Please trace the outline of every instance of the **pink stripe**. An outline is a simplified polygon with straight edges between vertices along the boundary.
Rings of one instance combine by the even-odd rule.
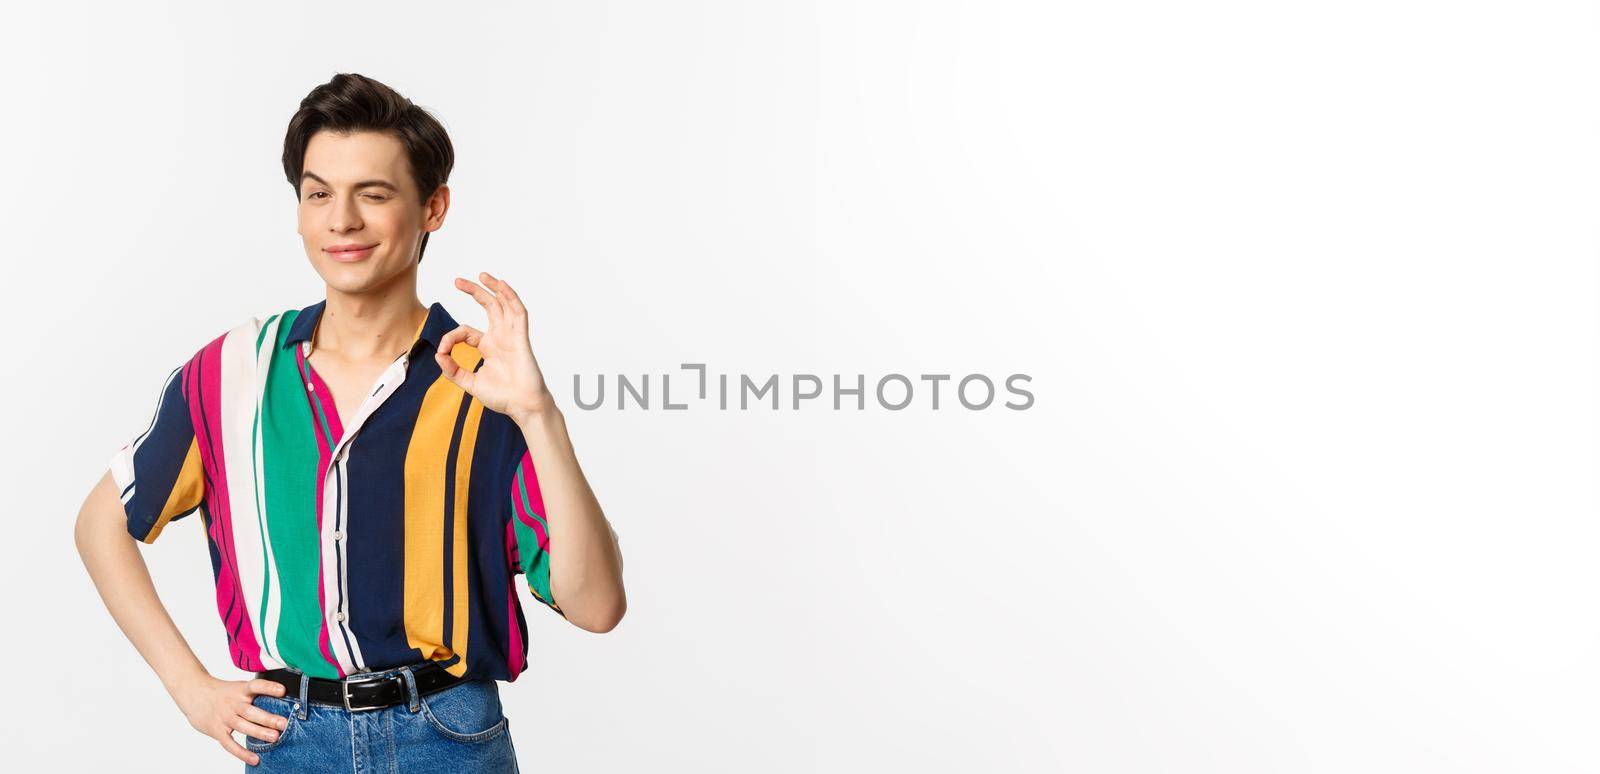
[[[519,464],[522,471],[527,492],[527,503],[541,518],[545,516],[545,510],[530,451],[525,451]],[[538,548],[543,551],[548,551],[549,541],[543,524],[526,511],[521,495],[516,490],[516,482],[513,478],[513,496],[514,512],[523,524],[533,529],[537,538]]]
[[[321,402],[335,442],[341,439],[343,434],[342,424],[330,388],[316,371],[307,361],[306,368],[311,377],[313,385]],[[300,359],[305,362],[303,353]]]
[[[183,374],[185,395],[189,405],[193,424],[201,434],[199,446],[203,464],[211,484],[207,490],[207,511],[210,516],[211,538],[218,549],[220,566],[216,586],[217,608],[230,634],[230,652],[236,666],[245,671],[264,671],[260,651],[238,576],[238,566],[233,537],[233,526],[222,440],[222,418],[221,373],[223,344],[229,334],[223,334],[204,347],[186,366]],[[253,347],[254,342],[246,342],[245,346]]]

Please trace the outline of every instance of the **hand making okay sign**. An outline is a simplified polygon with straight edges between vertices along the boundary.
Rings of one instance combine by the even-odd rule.
[[[463,278],[455,279],[455,287],[472,296],[488,313],[488,331],[482,331],[464,324],[449,332],[441,339],[435,357],[445,377],[468,392],[488,409],[507,415],[520,424],[528,417],[553,407],[553,399],[531,350],[528,331],[527,311],[514,290],[504,281],[482,271],[479,275],[488,289]],[[485,360],[476,372],[461,367],[449,354],[458,341],[477,348]]]

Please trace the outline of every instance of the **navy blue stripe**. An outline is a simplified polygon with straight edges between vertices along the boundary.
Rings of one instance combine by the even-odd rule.
[[[181,366],[168,374],[151,423],[132,452],[133,492],[124,504],[128,532],[141,541],[145,540],[154,528],[179,479],[189,448],[196,437],[183,391]],[[176,515],[169,521],[176,521],[193,512],[193,508]]]
[[[455,492],[454,487],[458,453],[466,416],[472,400],[469,394],[463,393],[459,404],[445,463],[444,481],[445,485],[442,526],[443,532],[442,560],[443,564],[443,598],[442,643],[453,651],[454,584],[457,580],[454,576]]]

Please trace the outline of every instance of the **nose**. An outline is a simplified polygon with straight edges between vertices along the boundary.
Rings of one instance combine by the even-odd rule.
[[[332,209],[330,228],[335,232],[343,232],[361,228],[362,226],[359,210],[353,197],[343,197],[340,201],[336,201]]]

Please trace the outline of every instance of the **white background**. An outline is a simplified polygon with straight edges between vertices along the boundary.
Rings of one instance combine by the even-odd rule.
[[[476,8],[430,4],[33,4],[0,22],[7,358],[0,468],[10,520],[0,557],[6,666],[0,747],[33,770],[203,771],[241,766],[189,726],[103,607],[71,544],[76,509],[116,448],[141,429],[169,369],[238,321],[319,300],[323,289],[303,253],[279,159],[286,121],[309,89],[346,70],[383,80],[441,118],[457,149],[452,208],[421,266],[421,297],[480,327],[485,317],[449,280],[485,269],[511,280],[531,307],[533,348],[555,384],[704,362],[717,374],[1031,373],[1034,408],[833,411],[826,399],[796,410],[579,411],[560,390],[581,463],[623,541],[630,612],[614,632],[594,636],[530,605],[531,670],[502,690],[524,771],[1578,772],[1600,769],[1596,380],[1600,314],[1596,7],[1579,2],[729,2],[588,2]],[[185,521],[144,551],[165,603],[208,667],[233,680],[198,521]]]

